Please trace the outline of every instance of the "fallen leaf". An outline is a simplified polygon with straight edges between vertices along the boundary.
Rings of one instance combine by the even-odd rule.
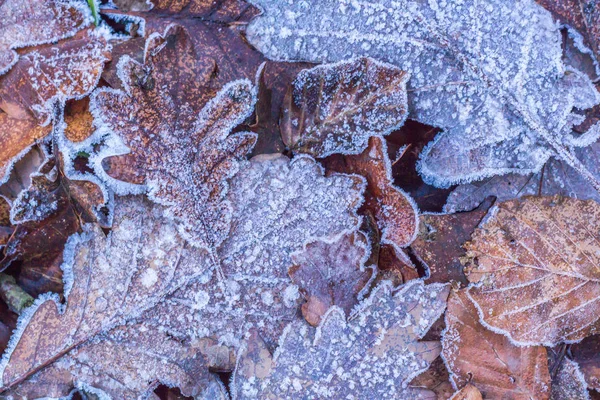
[[[470,384],[468,384],[451,396],[450,400],[483,400],[481,392],[474,386]]]
[[[93,19],[88,6],[83,2],[63,0],[55,1],[45,0],[41,1],[25,0],[6,0],[0,6],[0,19],[3,23],[0,27],[0,75],[5,74],[18,62],[19,56],[14,49],[52,42],[73,36],[76,32],[92,23]]]
[[[455,391],[449,380],[449,374],[441,357],[438,357],[433,361],[428,369],[413,379],[409,386],[422,388],[430,390],[434,392],[438,399],[449,399]]]
[[[597,332],[599,327],[596,303],[600,297],[600,287],[597,283],[598,248],[599,236],[593,228],[600,217],[600,205],[592,200],[586,201],[556,196],[552,197],[530,197],[504,202],[492,207],[488,216],[466,245],[466,275],[472,284],[468,292],[478,309],[484,325],[510,337],[512,341],[524,345],[544,344],[551,347],[559,342],[575,342]]]
[[[337,241],[330,243],[323,241],[316,241],[308,244],[299,252],[292,254],[293,265],[289,270],[289,274],[293,283],[297,285],[307,301],[302,306],[302,312],[304,317],[310,325],[315,326],[319,325],[321,318],[331,306],[337,305],[348,315],[352,309],[362,297],[364,291],[369,289],[368,284],[375,275],[375,270],[373,266],[369,267],[364,266],[370,254],[366,237],[361,232],[353,232],[340,237]]]
[[[380,248],[378,260],[378,267],[380,272],[376,278],[382,280],[388,279],[397,285],[419,278],[419,273],[408,255],[401,249],[397,249],[395,246],[387,244],[383,244]]]
[[[580,118],[571,112],[573,108],[586,109],[600,103],[600,96],[586,75],[562,64],[561,34],[550,13],[533,1],[497,0],[454,2],[416,2],[383,0],[333,7],[327,0],[313,1],[308,8],[303,1],[275,2],[268,0],[251,0],[264,12],[249,23],[246,34],[250,42],[270,59],[291,61],[334,62],[353,57],[368,56],[393,64],[412,75],[408,87],[408,101],[412,119],[445,129],[422,153],[419,169],[426,182],[442,187],[508,172],[537,172],[551,155],[556,155],[573,167],[600,190],[600,181],[593,176],[568,148],[572,145],[571,128],[580,123]],[[590,142],[577,142],[575,146],[587,146]],[[597,137],[597,127],[588,137]]]
[[[600,390],[600,365],[599,361],[600,353],[599,335],[593,335],[584,339],[579,343],[573,344],[571,347],[571,352],[573,356],[573,360],[578,364],[586,380],[588,388],[598,391]]]
[[[368,147],[359,155],[334,155],[323,161],[327,170],[357,174],[365,177],[367,181],[367,189],[364,208],[370,210],[376,219],[381,233],[381,243],[394,245],[400,248],[405,247],[413,241],[417,233],[418,219],[418,212],[414,203],[408,195],[392,184],[390,161],[388,157],[385,141],[378,137],[370,137]]]
[[[321,168],[313,159],[307,156],[296,157],[291,161],[285,156],[275,154],[255,156],[231,181],[227,197],[232,207],[231,231],[216,253],[220,260],[220,269],[209,272],[192,284],[176,292],[173,297],[152,312],[155,324],[164,327],[173,337],[213,337],[220,342],[237,348],[249,328],[256,328],[268,345],[274,345],[287,323],[298,318],[297,311],[301,300],[298,286],[293,283],[287,272],[293,264],[292,255],[314,241],[334,242],[347,233],[358,229],[359,221],[356,211],[361,201],[365,183],[358,177],[337,174],[325,177]],[[189,315],[195,323],[191,326],[178,315]]]
[[[350,154],[360,154],[367,146],[370,137],[386,135],[402,126],[406,118],[407,111],[406,83],[409,76],[397,67],[379,62],[370,58],[360,58],[354,60],[322,65],[301,71],[296,78],[286,94],[279,124],[283,140],[287,147],[295,152],[308,153],[316,157],[325,157],[335,153]]]
[[[451,381],[455,389],[461,388],[470,383],[480,390],[485,398],[494,399],[498,398],[523,399],[550,399],[550,378],[546,350],[543,346],[519,347],[512,344],[508,338],[485,328],[480,322],[477,310],[468,298],[465,289],[450,293],[445,319],[446,325],[442,340],[442,355],[449,372]]]
[[[443,312],[449,288],[441,284],[424,285],[422,281],[416,280],[402,286],[396,291],[389,282],[380,284],[348,320],[343,310],[335,306],[326,313],[317,329],[308,326],[302,321],[293,322],[285,329],[274,356],[253,336],[238,361],[233,381],[232,393],[234,399],[256,398],[271,399],[304,397],[325,398],[379,398],[436,398],[430,391],[407,386],[412,378],[426,369],[439,353],[439,342],[419,342],[430,326]]]
[[[153,35],[148,40],[144,65],[129,60],[122,63],[121,72],[126,92],[110,89],[101,89],[95,93],[90,106],[97,124],[112,135],[107,141],[108,145],[89,159],[96,173],[118,194],[147,192],[151,199],[166,206],[168,214],[180,221],[181,232],[193,245],[213,249],[225,239],[229,231],[230,206],[224,198],[227,187],[226,181],[237,171],[239,160],[253,147],[255,135],[247,132],[230,135],[230,130],[251,114],[255,101],[255,89],[247,79],[226,84],[210,102],[206,97],[216,92],[206,88],[213,83],[201,80],[204,60],[196,60],[193,45],[185,29],[172,25],[162,35]],[[74,147],[66,157],[72,160],[78,148]],[[102,167],[108,161],[108,174]]]
[[[54,112],[55,104],[63,104],[66,100],[84,97],[90,93],[98,84],[105,62],[110,59],[110,48],[103,30],[96,30],[88,29],[80,33],[74,38],[49,46],[42,46],[31,49],[20,56],[18,61],[12,69],[0,79],[0,107],[11,116],[20,119],[30,118],[40,122],[48,123]],[[38,4],[30,7],[35,8],[42,6]]]
[[[473,232],[485,216],[492,203],[491,201],[483,204],[475,210],[470,212],[451,214],[421,214],[420,219],[419,232],[415,240],[410,247],[414,255],[428,270],[427,282],[445,282],[454,281],[465,285],[468,283],[459,259],[466,254],[462,246],[470,239]]]
[[[153,18],[167,18],[190,19],[195,18],[222,23],[221,24],[247,21],[252,17],[258,13],[258,10],[243,0],[224,0],[215,2],[211,0],[151,0],[147,1],[141,0],[118,0],[114,2],[121,11],[147,11],[138,15],[147,15]]]
[[[590,398],[586,387],[586,383],[584,377],[575,361],[565,357],[562,361],[557,373],[552,382],[551,400],[589,400]]]

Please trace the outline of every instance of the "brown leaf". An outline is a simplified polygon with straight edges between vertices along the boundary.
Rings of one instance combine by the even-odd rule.
[[[364,176],[367,181],[367,191],[365,195],[365,201],[364,208],[371,211],[377,220],[379,228],[382,233],[381,242],[394,245],[400,248],[409,245],[416,236],[418,223],[418,212],[411,198],[398,188],[392,184],[390,166],[386,145],[384,140],[378,137],[371,137],[367,148],[359,155],[334,155],[324,160],[324,164],[328,170],[349,173],[353,173]]]
[[[552,382],[551,400],[589,400],[590,398],[586,387],[586,383],[583,375],[579,368],[578,364],[569,358],[563,358],[556,375],[553,379]]]
[[[316,157],[325,157],[335,153],[348,154],[357,154],[366,149],[369,137],[386,135],[404,124],[408,109],[406,87],[408,75],[397,67],[379,62],[370,58],[360,58],[333,64],[327,64],[301,71],[296,78],[286,95],[280,121],[281,135],[286,146],[295,152],[308,153]]]
[[[475,231],[471,241],[466,244],[468,269],[466,273],[469,280],[475,284],[470,288],[469,295],[477,305],[485,325],[511,337],[513,341],[523,344],[544,344],[550,346],[560,342],[578,341],[591,334],[598,332],[598,308],[596,304],[600,297],[600,288],[598,284],[599,244],[600,239],[596,229],[600,216],[600,205],[592,200],[586,201],[556,196],[552,197],[530,197],[504,202],[493,207],[482,226]]]
[[[94,160],[97,174],[104,178],[115,192],[121,194],[146,191],[154,201],[167,205],[169,214],[181,222],[181,231],[195,245],[208,248],[216,248],[228,234],[230,206],[224,199],[227,179],[237,171],[239,159],[245,155],[255,142],[255,135],[247,132],[230,135],[230,131],[251,113],[255,100],[254,86],[246,79],[229,83],[208,103],[208,96],[214,94],[215,81],[204,81],[201,70],[210,65],[201,65],[209,60],[197,60],[192,42],[186,30],[172,25],[162,36],[154,35],[147,41],[145,65],[130,60],[121,66],[127,92],[104,89],[99,90],[93,98],[91,107],[99,124],[115,136],[108,141],[117,145],[113,147],[109,146],[100,152]],[[108,176],[102,168],[102,159],[115,155],[108,159]]]
[[[513,344],[504,336],[486,329],[479,321],[477,310],[468,298],[465,290],[451,292],[448,301],[448,306],[445,318],[446,328],[442,340],[442,353],[454,387],[458,389],[470,382],[479,389],[485,398],[536,399],[549,399],[550,378],[546,350],[543,346],[519,347]]]
[[[462,245],[470,239],[473,232],[487,213],[492,202],[483,203],[478,209],[470,212],[451,214],[421,214],[419,232],[416,239],[411,245],[412,252],[429,271],[428,282],[446,282],[453,281],[467,285],[467,280],[463,270],[463,266],[458,259],[466,254]]]
[[[202,18],[203,20],[214,21],[222,23],[243,22],[247,22],[254,16],[258,14],[258,9],[247,2],[240,0],[222,0],[218,1],[210,0],[151,0],[148,2],[144,0],[117,0],[113,2],[118,6],[119,10],[126,11],[150,11],[148,14],[154,17],[171,18]]]
[[[474,386],[470,384],[468,384],[451,396],[450,400],[483,400],[481,392]]]
[[[43,121],[47,121],[50,117],[55,103],[64,103],[67,99],[80,98],[90,93],[97,85],[105,62],[110,59],[110,48],[102,31],[89,29],[80,33],[74,38],[50,46],[46,45],[31,49],[21,55],[15,66],[5,75],[0,80],[0,107],[11,116],[22,119],[27,118]]]
[[[86,97],[80,100],[70,100],[66,102],[64,112],[64,121],[66,125],[64,128],[64,136],[73,143],[81,142],[91,136],[93,132],[93,117],[89,109],[89,97]]]
[[[368,243],[366,237],[360,232],[346,234],[332,243],[318,241],[307,244],[301,251],[292,255],[293,266],[289,270],[289,274],[292,280],[300,289],[307,301],[302,306],[302,312],[305,319],[313,326],[319,325],[321,318],[331,306],[336,305],[342,309],[348,314],[361,298],[361,294],[375,274],[374,267],[365,267],[365,263],[369,256]]]
[[[13,49],[52,42],[73,36],[77,31],[92,23],[93,19],[89,9],[85,3],[74,1],[58,1],[44,0],[40,1],[26,0],[6,0],[0,6],[0,20],[2,24],[0,28],[0,75],[6,73],[19,60],[19,56]]]
[[[579,343],[573,344],[571,347],[571,352],[573,356],[573,360],[578,364],[586,380],[588,388],[593,389],[597,391],[600,390],[600,335],[594,335],[584,339]]]
[[[455,391],[450,382],[448,372],[441,357],[437,357],[431,364],[427,370],[416,377],[410,384],[410,386],[422,388],[430,390],[434,392],[438,399],[449,399]]]
[[[380,272],[376,279],[381,280],[389,279],[397,285],[419,278],[419,273],[408,255],[402,250],[392,245],[384,244],[380,247],[378,261],[378,265]]]
[[[348,319],[340,308],[334,306],[326,313],[317,329],[307,326],[304,321],[296,321],[288,325],[279,341],[279,347],[272,357],[264,345],[256,342],[257,336],[251,336],[244,352],[240,355],[232,386],[233,399],[325,398],[336,399],[352,398],[371,399],[392,399],[435,398],[435,394],[425,389],[407,386],[413,377],[426,369],[439,353],[439,342],[419,342],[432,324],[443,312],[449,287],[439,284],[425,285],[418,279],[395,290],[389,282],[381,283]]]

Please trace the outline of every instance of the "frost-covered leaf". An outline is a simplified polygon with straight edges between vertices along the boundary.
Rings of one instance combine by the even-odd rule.
[[[131,11],[136,12],[135,15],[144,16],[148,15],[151,18],[175,18],[179,19],[188,18],[195,18],[222,23],[231,23],[250,20],[249,19],[258,13],[258,10],[243,0],[221,0],[219,1],[209,0],[113,0],[113,3],[117,6],[120,11],[130,12]]]
[[[92,23],[93,19],[89,9],[85,2],[64,0],[5,0],[0,5],[0,75],[5,73],[18,61],[19,55],[13,49],[58,41],[57,40],[74,36],[76,32]]]
[[[418,212],[412,199],[398,187],[394,186],[392,182],[390,161],[388,157],[386,143],[381,137],[370,137],[368,146],[360,155],[335,155],[325,160],[324,164],[328,170],[349,173],[354,173],[365,177],[367,181],[367,189],[364,207],[372,212],[381,231],[381,242],[391,244],[400,248],[409,245],[416,236],[418,224]]]
[[[53,107],[57,102],[62,103],[69,99],[84,97],[95,88],[100,78],[105,62],[110,59],[110,48],[103,30],[93,30],[89,29],[80,33],[74,38],[49,46],[41,46],[30,50],[21,56],[15,66],[4,76],[0,80],[0,107],[12,116],[20,118],[32,118],[42,121],[48,121],[53,111]],[[42,5],[31,6],[38,7]]]
[[[450,213],[472,210],[478,206],[487,196],[494,196],[499,201],[509,200],[528,195],[561,195],[585,200],[590,199],[600,201],[600,196],[591,184],[579,175],[576,171],[561,160],[550,159],[539,173],[526,175],[508,174],[458,186],[448,197],[444,210]],[[596,177],[600,178],[600,143],[597,142],[585,148],[579,148],[575,150],[578,157],[584,164]]]
[[[415,240],[410,247],[414,255],[428,270],[427,282],[445,282],[454,281],[467,285],[467,280],[459,259],[466,254],[462,245],[471,238],[472,233],[486,215],[491,203],[489,202],[484,204],[479,208],[470,212],[451,214],[421,214],[420,219],[419,232]]]
[[[73,387],[88,389],[88,384],[116,398],[135,398],[152,390],[156,382],[165,382],[182,388],[187,395],[198,395],[215,383],[207,368],[209,350],[203,350],[200,341],[184,342],[169,336],[155,325],[144,322],[144,313],[177,289],[206,272],[210,266],[205,252],[186,246],[184,239],[178,235],[176,227],[164,217],[160,206],[152,205],[139,197],[121,198],[115,210],[115,224],[107,237],[98,226],[86,225],[83,233],[71,236],[65,249],[65,261],[63,265],[65,285],[63,305],[57,295],[43,295],[20,317],[19,326],[1,363],[2,388],[10,393],[31,397],[49,396],[53,397],[66,396]]]
[[[369,287],[365,287],[375,275],[374,266],[367,267],[365,264],[369,257],[369,244],[365,236],[358,231],[344,235],[334,242],[317,241],[307,244],[304,249],[292,255],[293,266],[289,270],[289,275],[306,299],[306,303],[302,304],[302,312],[305,319],[313,326],[317,326],[323,316],[331,306],[336,305],[348,314],[361,297],[362,292]]]
[[[600,390],[600,335],[594,335],[584,339],[579,343],[572,345],[570,350],[574,360],[579,366],[584,376],[589,388],[598,391]]]
[[[343,234],[357,230],[359,222],[356,211],[361,202],[364,183],[359,177],[335,174],[325,178],[320,166],[309,156],[300,156],[291,161],[287,157],[278,154],[256,156],[232,179],[227,197],[232,207],[231,231],[216,253],[222,262],[218,271],[211,271],[187,287],[180,290],[167,302],[153,311],[155,325],[163,325],[174,337],[216,337],[219,342],[237,346],[249,328],[256,328],[267,343],[274,344],[288,322],[296,319],[300,296],[298,287],[289,279],[288,270],[293,265],[292,254],[302,250],[309,242],[320,241],[333,242]],[[187,318],[194,322],[188,325]]]
[[[120,67],[126,92],[103,88],[96,93],[90,106],[100,128],[111,133],[108,146],[91,158],[97,174],[104,178],[110,187],[120,194],[146,191],[151,199],[166,206],[168,214],[180,221],[180,230],[193,245],[214,249],[223,241],[228,233],[231,214],[230,205],[224,198],[227,187],[226,181],[237,171],[239,159],[245,155],[255,142],[255,135],[251,133],[230,134],[231,130],[251,113],[255,102],[254,86],[247,80],[234,81],[224,86],[215,97],[207,101],[214,90],[207,90],[199,72],[204,60],[195,60],[189,36],[183,28],[170,26],[162,36],[157,34],[147,40],[145,65],[127,59]],[[109,159],[108,176],[102,166],[104,158],[117,155]]]
[[[339,399],[365,399],[432,398],[432,392],[407,386],[411,379],[426,369],[440,352],[439,342],[419,342],[433,323],[444,311],[449,288],[440,284],[425,285],[418,279],[401,287],[396,291],[389,282],[382,283],[355,311],[347,321],[344,311],[334,306],[326,313],[317,329],[312,328],[300,320],[292,323],[285,329],[273,358],[255,336],[251,336],[245,351],[238,361],[232,389],[234,399],[326,398]]]
[[[248,25],[247,35],[251,43],[271,59],[333,62],[360,56],[369,56],[395,65],[409,73],[408,98],[411,118],[445,129],[421,155],[420,170],[427,181],[442,186],[510,172],[526,173],[539,170],[552,153],[567,161],[588,179],[593,179],[566,147],[571,144],[571,128],[581,120],[570,112],[575,107],[586,110],[600,101],[600,97],[587,76],[562,64],[561,34],[550,13],[531,0],[438,1],[382,0],[367,2],[321,0],[308,3],[300,0],[282,2],[271,0],[252,0],[264,13]]]
[[[600,205],[591,199],[586,201],[557,196],[553,197],[527,197],[498,204],[491,209],[490,213],[466,245],[467,278],[473,283],[468,293],[478,309],[484,325],[508,336],[515,342],[522,344],[543,344],[551,346],[560,342],[578,341],[600,329],[600,315],[597,303],[600,299],[598,268],[600,261],[600,235],[597,229],[600,219]]]
[[[465,289],[450,293],[445,319],[446,325],[442,340],[442,355],[450,373],[450,378],[456,390],[470,383],[478,388],[486,399],[550,399],[550,376],[546,350],[543,346],[521,347],[515,346],[504,336],[486,329],[480,322],[477,310],[467,296]]]
[[[325,157],[335,153],[350,154],[358,154],[367,147],[369,137],[385,135],[398,128],[403,124],[407,114],[407,106],[406,83],[409,76],[397,67],[379,62],[370,58],[361,58],[353,60],[319,66],[300,72],[287,92],[280,120],[281,135],[286,146],[296,152],[309,153],[316,157]]]
[[[591,400],[587,389],[585,379],[577,363],[568,358],[561,359],[561,364],[555,376],[552,381],[551,400]]]
[[[450,400],[483,400],[482,394],[476,387],[471,384],[468,384],[451,396]]]

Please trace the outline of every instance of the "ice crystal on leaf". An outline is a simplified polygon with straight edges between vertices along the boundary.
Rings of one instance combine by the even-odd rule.
[[[467,252],[465,261],[467,278],[472,282],[468,293],[478,310],[482,322],[485,326],[510,337],[514,342],[524,345],[541,344],[552,346],[561,342],[575,342],[599,331],[600,314],[596,305],[600,298],[598,267],[600,260],[599,236],[597,228],[600,215],[600,205],[592,200],[586,201],[557,196],[553,197],[527,197],[502,203],[494,207],[466,245]]]
[[[292,265],[292,254],[303,249],[305,245],[316,240],[332,242],[345,233],[358,229],[359,221],[356,211],[362,201],[363,181],[360,177],[336,174],[325,178],[320,166],[309,156],[297,157],[291,161],[283,155],[262,155],[253,158],[231,181],[227,199],[232,206],[231,231],[217,251],[220,262],[220,268],[207,274],[174,294],[174,296],[152,312],[156,325],[163,325],[174,337],[192,337],[215,336],[219,341],[236,346],[249,328],[257,328],[264,339],[271,344],[276,341],[286,323],[295,319],[300,298],[298,288],[288,276],[288,270]],[[193,324],[186,319],[182,315],[189,316]]]
[[[121,59],[120,74],[125,90],[101,89],[94,95],[90,106],[101,131],[109,133],[108,145],[91,159],[97,172],[117,194],[147,192],[151,199],[166,206],[168,214],[181,222],[180,231],[193,245],[213,249],[223,241],[228,233],[231,215],[230,204],[224,199],[227,188],[226,180],[238,170],[238,161],[254,146],[255,134],[229,132],[251,113],[255,102],[255,89],[249,80],[234,81],[224,86],[214,98],[210,97],[215,91],[205,89],[205,84],[196,73],[202,65],[196,65],[189,36],[183,28],[171,25],[162,35],[152,34],[146,44],[144,65],[127,58]],[[107,156],[109,171],[105,173],[103,161]]]
[[[18,61],[19,56],[14,49],[52,42],[75,35],[77,31],[91,24],[93,20],[89,7],[84,2],[64,0],[6,0],[0,6],[0,75],[5,73]]]
[[[426,369],[439,354],[440,346],[438,342],[419,342],[433,323],[444,311],[449,288],[440,284],[424,285],[422,281],[416,280],[403,285],[395,292],[390,282],[386,281],[376,288],[368,299],[356,308],[352,316],[347,319],[343,310],[334,306],[327,312],[316,330],[301,321],[294,322],[286,327],[273,358],[256,335],[252,335],[238,361],[234,377],[232,390],[234,399],[326,398],[337,399],[365,399],[430,398],[432,392],[408,386],[410,380]]]
[[[406,84],[408,75],[396,67],[368,58],[360,59],[325,65],[301,71],[296,78],[286,95],[280,121],[280,127],[284,143],[295,152],[309,153],[316,157],[324,157],[334,153],[357,154],[366,148],[369,137],[385,135],[403,125],[407,112]]]
[[[586,75],[563,64],[559,27],[548,12],[532,0],[436,1],[343,1],[321,0],[308,3],[301,0],[280,1],[268,0],[252,0],[265,12],[248,26],[247,35],[251,43],[271,59],[332,62],[360,56],[369,56],[394,65],[409,73],[408,98],[411,118],[445,129],[421,154],[420,171],[427,181],[442,186],[510,172],[526,173],[538,170],[551,155],[559,156],[600,188],[600,184],[573,155],[570,145],[585,146],[591,142],[572,143],[571,128],[581,120],[572,113],[573,108],[586,109],[599,103],[600,96]]]

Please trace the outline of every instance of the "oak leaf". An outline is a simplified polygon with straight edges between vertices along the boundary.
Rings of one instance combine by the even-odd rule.
[[[550,376],[546,350],[543,346],[519,347],[512,344],[508,338],[485,328],[480,322],[477,310],[463,290],[450,292],[445,319],[446,326],[442,340],[442,355],[450,374],[450,379],[456,390],[470,383],[480,390],[485,398],[535,399],[550,399]]]
[[[406,84],[408,75],[396,67],[368,58],[361,58],[334,64],[327,64],[304,70],[299,73],[287,92],[280,120],[280,128],[283,140],[287,147],[296,152],[308,153],[316,157],[325,157],[335,153],[350,154],[357,154],[366,149],[370,136],[383,136],[400,127],[406,118],[407,110]]]
[[[413,241],[417,233],[418,221],[418,211],[414,202],[408,195],[392,183],[390,160],[388,156],[385,140],[379,137],[370,137],[368,147],[359,155],[334,155],[325,160],[324,164],[328,170],[340,172],[357,174],[365,177],[367,182],[367,189],[364,208],[370,210],[376,218],[381,234],[381,243],[393,245],[399,249],[408,245]]]
[[[190,37],[182,27],[170,26],[163,35],[153,34],[147,41],[145,63],[142,65],[130,59],[121,60],[121,74],[125,91],[101,89],[94,94],[90,107],[100,129],[110,134],[106,147],[90,157],[96,173],[118,194],[147,192],[151,199],[166,206],[168,214],[180,222],[180,231],[193,245],[213,249],[223,241],[228,234],[231,205],[224,199],[227,188],[226,180],[237,171],[239,161],[254,145],[255,135],[251,133],[230,134],[231,130],[251,114],[255,101],[255,89],[248,80],[235,81],[226,85],[209,102],[206,97],[215,91],[207,89],[199,74],[203,60],[195,60]],[[78,149],[76,145],[66,157],[73,159]],[[103,165],[108,156],[109,170],[105,172]]]
[[[420,171],[427,182],[442,186],[510,172],[526,173],[538,171],[550,156],[555,155],[573,167],[600,190],[600,183],[573,154],[571,128],[582,121],[572,112],[573,108],[587,109],[600,102],[600,96],[586,75],[562,64],[561,34],[550,13],[533,1],[497,0],[454,2],[397,1],[387,0],[343,4],[333,7],[328,0],[313,1],[308,8],[303,1],[280,2],[269,0],[252,0],[264,12],[250,22],[246,32],[250,42],[270,59],[321,62],[334,62],[354,57],[369,56],[397,66],[411,75],[408,87],[410,116],[418,121],[445,129],[421,154]],[[598,138],[597,126],[587,137]],[[574,146],[587,146],[589,142],[576,142]]]
[[[279,342],[279,346],[273,356],[255,335],[251,336],[238,362],[234,377],[232,391],[234,399],[260,398],[271,399],[305,397],[312,398],[379,398],[432,398],[429,391],[407,386],[411,379],[426,369],[439,353],[439,342],[419,342],[433,323],[443,312],[449,288],[440,284],[424,285],[422,281],[416,279],[395,290],[389,282],[381,283],[347,320],[343,310],[335,306],[326,313],[317,329],[308,326],[302,321],[292,322],[285,330]]]
[[[190,285],[178,291],[167,301],[151,313],[157,326],[165,325],[168,332],[175,337],[212,337],[223,343],[237,348],[248,329],[255,328],[268,345],[273,345],[288,322],[297,319],[297,310],[301,300],[298,286],[293,283],[287,272],[293,263],[292,254],[300,252],[313,241],[334,242],[344,235],[357,230],[360,222],[356,212],[361,202],[364,183],[360,177],[336,174],[324,177],[322,168],[309,156],[296,157],[291,162],[285,155],[257,155],[231,180],[227,198],[232,205],[231,231],[216,253],[220,261],[220,269],[209,271]],[[191,327],[180,315],[189,315],[194,322]]]
[[[472,284],[468,293],[479,311],[481,320],[485,326],[510,337],[512,341],[524,345],[544,344],[551,346],[560,342],[575,342],[599,331],[599,315],[595,304],[600,298],[600,287],[597,282],[597,266],[600,262],[598,244],[600,239],[595,227],[600,216],[600,205],[592,200],[581,200],[556,196],[552,197],[527,197],[501,203],[493,207],[484,221],[465,246],[467,252],[465,260],[467,277]]]
[[[0,75],[6,73],[19,60],[19,56],[14,49],[52,42],[73,36],[81,29],[91,24],[93,20],[89,7],[83,2],[63,0],[54,1],[46,0],[42,1],[22,0],[6,0],[0,6],[0,19],[2,23],[0,27]]]
[[[331,306],[336,305],[348,315],[356,303],[363,297],[364,291],[369,289],[368,285],[375,274],[375,268],[364,266],[369,257],[369,245],[365,236],[360,231],[345,235],[332,243],[318,241],[307,244],[302,250],[292,255],[293,266],[289,270],[290,279],[297,285],[307,301],[302,306],[302,314],[310,325],[317,326],[323,316]]]

